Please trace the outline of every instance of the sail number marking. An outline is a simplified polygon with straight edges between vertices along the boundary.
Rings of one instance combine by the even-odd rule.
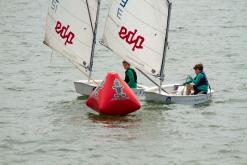
[[[126,6],[128,2],[128,0],[120,0],[120,6],[117,10],[117,16],[120,20],[121,19],[123,12],[123,10]]]
[[[55,28],[56,33],[61,35],[59,36],[63,39],[65,39],[65,43],[63,44],[67,45],[67,43],[69,44],[73,44],[73,40],[75,36],[75,35],[74,33],[70,31],[69,33],[68,31],[70,26],[69,25],[65,26],[62,26],[62,23],[59,21],[57,21]]]
[[[132,33],[132,31],[128,31],[128,29],[126,27],[122,26],[119,32],[119,37],[124,40],[130,45],[134,44],[132,50],[133,51],[135,51],[135,48],[139,49],[143,49],[143,45],[142,45],[145,39],[143,38],[145,37],[140,36],[140,35],[136,37],[135,36],[137,32],[136,28]]]
[[[52,0],[51,9],[56,13],[59,3],[59,0]]]

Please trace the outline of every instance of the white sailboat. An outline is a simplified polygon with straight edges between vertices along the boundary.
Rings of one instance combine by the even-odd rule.
[[[178,84],[163,85],[164,77],[164,68],[168,42],[168,35],[172,3],[167,0],[124,0],[113,0],[106,22],[102,43],[116,54],[133,65],[151,81],[157,86],[145,90],[145,96],[147,101],[150,101],[168,104],[172,103],[183,104],[198,104],[207,101],[211,98],[213,91],[209,90],[208,94],[200,95],[195,95],[185,96],[183,93],[185,87],[181,86],[178,88]],[[150,76],[153,76],[161,81],[158,85]]]
[[[48,46],[53,50],[58,52],[65,57],[81,71],[88,78],[87,83],[97,83],[97,81],[89,81],[91,77],[93,62],[94,51],[96,39],[97,24],[100,1],[96,0],[73,0],[72,2],[69,0],[50,0],[50,6],[48,12],[45,31],[45,36],[44,43]]]
[[[50,6],[48,11],[45,34],[45,38],[44,43],[48,46],[53,50],[58,52],[65,57],[81,71],[89,80],[80,80],[74,82],[75,88],[77,93],[84,95],[90,95],[93,90],[103,81],[101,80],[96,80],[92,79],[92,72],[94,53],[95,47],[98,21],[100,5],[100,0],[72,0],[74,1],[66,0],[51,0]],[[139,86],[139,88],[134,90],[137,96],[144,97],[144,90],[142,86]]]

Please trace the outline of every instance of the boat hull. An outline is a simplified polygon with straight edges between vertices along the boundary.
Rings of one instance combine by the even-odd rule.
[[[89,80],[91,81],[85,80],[79,80],[74,82],[75,89],[77,93],[82,95],[87,96],[91,95],[91,94],[96,87],[103,81],[101,80]],[[145,98],[144,90],[148,88],[146,86],[140,85],[138,83],[138,88],[134,89],[132,89],[135,94],[140,100],[144,100]]]
[[[164,104],[184,104],[193,105],[203,103],[209,101],[212,97],[213,92],[211,89],[207,94],[189,95],[184,95],[184,91],[179,91],[175,88],[177,88],[177,84],[173,84],[169,85],[165,85],[161,87],[166,90],[170,92],[163,92],[159,93],[159,89],[157,87],[148,89],[145,91],[145,95],[146,101]]]
[[[99,84],[103,81],[101,80],[94,80],[96,81],[89,80],[91,81],[85,80],[79,80],[74,82],[75,89],[77,93],[82,95],[89,96],[98,85]]]

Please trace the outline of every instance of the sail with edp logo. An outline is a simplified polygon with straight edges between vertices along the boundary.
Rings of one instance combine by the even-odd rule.
[[[162,67],[164,63],[164,45],[166,44],[165,40],[168,26],[167,27],[167,22],[169,6],[169,1],[165,0],[144,0],[146,1],[140,0],[114,0],[109,12],[108,18],[107,18],[104,32],[102,40],[103,45],[110,48],[113,52],[132,64],[132,65],[146,73],[154,76],[159,77],[163,76],[163,71]]]
[[[99,0],[51,0],[50,3],[46,22],[45,35],[44,43],[52,49],[65,57],[81,71],[89,78],[92,70],[94,50],[96,34],[97,26],[97,19],[99,8]]]
[[[188,89],[185,85],[175,84],[162,85],[165,77],[164,73],[167,49],[168,45],[168,37],[170,21],[172,3],[168,0],[114,0],[109,12],[105,27],[102,43],[116,54],[133,65],[147,78],[157,86],[145,88],[144,93],[146,101],[168,104],[174,103],[179,104],[197,104],[205,102],[211,99],[213,92],[210,88],[206,94],[188,95],[184,92]],[[155,81],[160,80],[159,84]],[[153,78],[149,75],[155,76]]]

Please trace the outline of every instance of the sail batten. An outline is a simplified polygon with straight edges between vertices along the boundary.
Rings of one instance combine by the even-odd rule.
[[[146,73],[157,77],[161,75],[161,71],[163,63],[160,62],[164,60],[163,57],[164,47],[166,35],[167,21],[169,1],[165,0],[158,0],[154,1],[148,0],[138,0],[132,1],[114,0],[110,9],[106,23],[102,41],[105,46],[110,48],[113,52],[129,62],[136,67]]]
[[[138,21],[143,24],[143,25],[148,27],[154,30],[156,30],[156,31],[161,33],[165,35],[165,33],[164,29],[160,27],[161,28],[158,28],[154,26],[153,25],[146,22],[145,19],[144,19],[137,17],[135,13],[133,12],[135,11],[132,12],[126,8],[125,11],[125,15],[126,17],[130,17],[134,18],[134,21]],[[156,9],[152,7],[155,11]],[[156,10],[155,12],[157,12]]]
[[[92,27],[95,28],[95,25],[98,7],[98,0],[92,0],[88,1],[88,8],[85,0],[73,0],[73,2],[69,0],[51,0],[50,6],[48,10],[47,18],[46,22],[45,41],[46,45],[52,49],[58,52],[66,58],[80,70],[88,76],[89,76],[92,65],[91,58],[92,48],[92,44],[95,37],[93,36],[95,35],[92,31]],[[90,9],[90,14],[88,13]]]
[[[61,8],[70,15],[71,15],[74,20],[75,18],[84,23],[87,25],[90,25],[90,22],[85,22],[87,21],[83,20],[83,18],[77,15],[73,14],[73,12],[69,10],[68,9],[68,8],[64,6],[63,6],[61,3],[59,7]],[[98,11],[94,9],[93,8],[91,4],[91,7],[89,3],[89,6],[90,12],[95,13]],[[81,1],[85,6],[86,4],[85,0],[81,0]]]

